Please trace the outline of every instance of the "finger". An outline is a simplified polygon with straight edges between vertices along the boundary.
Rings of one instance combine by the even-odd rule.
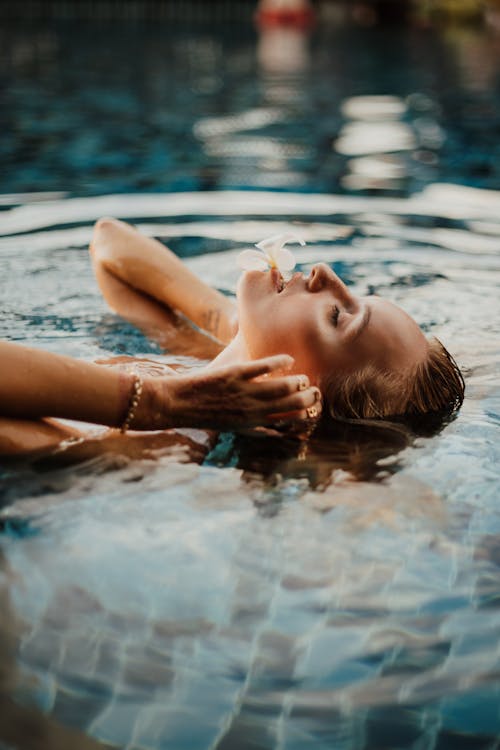
[[[259,380],[247,385],[248,392],[254,399],[265,400],[272,400],[284,398],[298,392],[297,378],[294,376],[289,378],[267,379]]]
[[[269,403],[268,408],[269,411],[273,410],[274,413],[279,412],[304,412],[307,408],[316,407],[319,415],[321,408],[321,396],[318,388],[312,387],[305,391],[297,392],[278,400],[273,403]]]
[[[299,429],[313,425],[317,423],[321,416],[321,405],[299,410],[293,412],[289,411],[284,413],[278,413],[270,414],[265,417],[265,422],[267,425],[272,424],[277,425],[281,428],[295,428]]]
[[[318,388],[309,386],[309,382],[305,376],[292,376],[287,378],[272,379],[268,379],[257,381],[249,385],[249,392],[254,399],[258,399],[264,401],[271,401],[277,399],[282,399],[300,392],[308,400],[311,393],[315,394],[315,400],[319,400],[321,396]]]
[[[289,355],[283,354],[281,355],[276,355],[241,365],[241,377],[248,380],[264,375],[281,370],[289,370],[292,366],[295,360]]]
[[[311,387],[306,391],[294,394],[281,400],[279,403],[280,408],[279,411],[284,413],[285,409],[289,413],[294,412],[296,416],[299,412],[305,414],[306,410],[313,408],[316,410],[318,415],[320,415],[322,410],[322,399],[320,390],[315,387]]]

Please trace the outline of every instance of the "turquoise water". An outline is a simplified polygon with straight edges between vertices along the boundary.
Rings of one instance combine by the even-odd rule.
[[[356,430],[327,441],[312,441],[305,451],[275,441],[223,434],[212,451],[157,448],[131,459],[109,456],[62,464],[60,459],[2,466],[0,524],[0,746],[21,748],[118,747],[139,749],[298,750],[329,748],[494,748],[500,735],[499,375],[500,187],[495,137],[499,114],[496,39],[480,29],[433,32],[324,29],[311,46],[294,38],[296,68],[286,68],[276,39],[266,54],[250,31],[203,28],[188,33],[123,26],[114,35],[100,26],[91,52],[88,29],[17,29],[4,38],[3,53],[15,72],[7,89],[10,146],[4,148],[0,224],[0,335],[88,359],[125,353],[191,366],[192,359],[166,352],[104,306],[89,268],[87,248],[93,221],[105,213],[121,217],[170,244],[202,278],[231,293],[237,280],[236,255],[241,248],[293,224],[309,244],[296,253],[303,271],[319,260],[330,262],[360,294],[375,290],[399,303],[449,346],[465,370],[468,396],[458,417],[438,433],[407,442],[398,433]],[[392,97],[366,101],[364,94]]]

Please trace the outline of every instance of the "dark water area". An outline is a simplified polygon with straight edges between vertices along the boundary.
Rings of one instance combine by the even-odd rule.
[[[306,273],[318,260],[331,264],[357,294],[380,293],[407,309],[429,335],[437,335],[453,352],[466,374],[466,400],[457,418],[436,431],[409,437],[396,429],[354,428],[303,444],[224,432],[210,449],[197,442],[193,451],[154,444],[130,457],[112,454],[84,457],[72,448],[36,461],[3,462],[0,468],[0,750],[123,748],[135,750],[494,750],[500,743],[500,158],[500,37],[484,27],[388,28],[320,24],[310,35],[284,29],[259,33],[249,24],[59,23],[3,25],[0,32],[0,337],[90,360],[127,353],[190,368],[195,359],[169,352],[108,309],[91,274],[87,250],[95,219],[114,214],[167,243],[207,282],[232,295],[236,287],[238,251],[265,237],[294,229],[308,244],[296,252],[298,268]]]
[[[0,32],[1,100],[0,172],[2,193],[61,191],[68,195],[243,188],[338,192],[372,190],[405,196],[434,181],[449,181],[485,188],[499,187],[499,36],[477,26],[430,29],[322,25],[309,35],[290,29],[270,29],[259,32],[250,24],[220,23],[218,27],[146,22],[65,22],[32,26],[5,23]],[[347,102],[352,96],[388,94],[401,99],[400,108],[381,112],[352,112]],[[387,123],[385,131],[380,125],[369,136],[361,129],[367,118]],[[368,161],[379,153],[377,165]]]

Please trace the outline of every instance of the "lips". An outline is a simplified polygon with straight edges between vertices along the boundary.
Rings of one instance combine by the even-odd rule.
[[[305,288],[307,291],[307,282],[302,272],[296,272],[289,278],[285,279],[277,268],[272,268],[270,271],[271,281],[277,293],[279,294],[290,287],[293,290]]]
[[[280,272],[277,268],[271,268],[271,279],[274,286],[278,294],[282,292],[286,285],[286,283],[283,277]]]

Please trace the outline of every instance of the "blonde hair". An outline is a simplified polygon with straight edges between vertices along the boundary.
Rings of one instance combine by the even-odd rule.
[[[383,371],[373,365],[369,365],[344,377],[330,377],[322,389],[325,402],[323,413],[337,419],[377,419],[391,417],[411,418],[429,415],[449,416],[459,408],[463,402],[465,386],[463,377],[457,364],[451,355],[437,338],[432,338],[429,342],[429,351],[425,360],[406,373]]]

